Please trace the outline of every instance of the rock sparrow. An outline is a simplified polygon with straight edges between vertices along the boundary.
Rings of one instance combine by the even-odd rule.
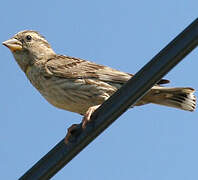
[[[17,33],[12,38],[2,43],[9,48],[18,64],[33,85],[47,101],[56,107],[70,111],[75,112],[84,116],[82,126],[84,128],[89,120],[92,113],[96,109],[115,92],[133,76],[132,74],[121,72],[106,66],[96,64],[92,62],[77,58],[67,56],[59,55],[55,53],[46,39],[36,31],[28,30]],[[194,111],[196,104],[196,98],[193,94],[195,89],[187,87],[163,87],[159,84],[165,84],[169,82],[168,80],[161,80],[157,85],[153,86],[151,90],[140,100],[134,105],[137,106],[152,103],[176,108],[189,111]]]

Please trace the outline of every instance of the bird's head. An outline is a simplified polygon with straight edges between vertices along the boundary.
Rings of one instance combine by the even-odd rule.
[[[17,62],[24,72],[28,66],[33,64],[37,61],[38,61],[50,58],[51,56],[55,54],[50,45],[44,37],[37,32],[35,31],[30,30],[26,30],[18,33],[8,40],[3,42],[3,46],[4,45],[10,49],[14,56]]]

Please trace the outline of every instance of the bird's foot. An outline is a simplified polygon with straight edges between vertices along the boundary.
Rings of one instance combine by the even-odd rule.
[[[101,105],[95,105],[97,106],[93,106],[89,108],[85,114],[83,119],[82,122],[82,128],[85,129],[87,124],[87,123],[91,121],[91,117],[92,113]]]
[[[72,138],[74,138],[78,136],[81,132],[82,129],[80,125],[78,124],[73,124],[73,125],[69,127],[65,138],[64,140],[65,144],[68,144],[71,140],[72,142]]]
[[[66,135],[65,140],[64,139],[65,144],[67,144],[73,140],[71,139],[75,139],[82,131],[82,130],[86,128],[87,123],[91,121],[91,117],[92,113],[101,105],[95,105],[97,106],[93,106],[88,109],[83,118],[82,122],[82,126],[79,125],[81,124],[73,124],[70,128],[69,126],[68,131]]]

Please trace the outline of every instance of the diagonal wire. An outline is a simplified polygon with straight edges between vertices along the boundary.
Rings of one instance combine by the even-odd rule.
[[[198,45],[198,19],[193,22],[181,33],[162,50],[149,62],[132,78],[120,89],[112,96],[108,100],[104,102],[102,106],[95,111],[92,116],[93,122],[91,123],[82,131],[81,124],[78,127],[76,131],[75,131],[71,140],[67,145],[64,143],[64,139],[62,140],[19,179],[20,180],[43,180],[50,179],[54,175],[62,168],[80,152],[84,148],[91,142],[132,105],[136,103],[151,87],[155,84],[168,72],[176,65],[189,53]]]

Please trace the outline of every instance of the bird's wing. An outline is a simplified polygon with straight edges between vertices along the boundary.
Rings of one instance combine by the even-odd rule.
[[[106,66],[96,64],[92,62],[77,58],[66,56],[59,55],[55,55],[55,56],[48,60],[45,65],[46,72],[48,76],[52,76],[51,75],[69,79],[81,79],[79,78],[88,79],[95,79],[107,82],[116,83],[122,84],[127,82],[133,75],[131,74],[122,72],[111,68]],[[164,84],[170,82],[167,80],[162,79],[158,84]]]
[[[96,64],[92,62],[80,59],[67,56],[56,55],[56,56],[48,60],[45,66],[47,74],[50,76],[51,75],[65,78],[70,79],[75,79],[79,78],[88,79],[97,79],[103,81],[119,83],[124,83],[128,81],[132,76],[131,74],[124,73],[108,67],[106,66]]]

